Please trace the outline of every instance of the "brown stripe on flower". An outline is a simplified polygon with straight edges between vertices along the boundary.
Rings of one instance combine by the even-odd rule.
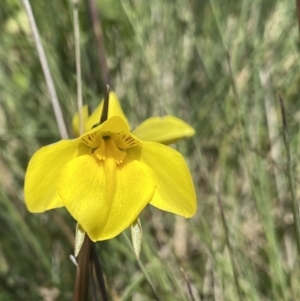
[[[141,145],[141,142],[129,133],[119,133],[119,138],[116,142],[120,148],[125,149],[139,145]]]
[[[88,146],[92,148],[94,148],[98,147],[100,141],[99,140],[99,136],[97,132],[96,132],[82,136],[81,141],[82,142]]]

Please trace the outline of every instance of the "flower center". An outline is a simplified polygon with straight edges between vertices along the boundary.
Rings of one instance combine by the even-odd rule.
[[[93,131],[82,136],[81,137],[81,142],[85,144],[92,149],[91,151],[94,156],[99,160],[103,161],[109,158],[114,159],[117,164],[121,164],[126,156],[126,149],[137,146],[142,144],[142,142],[136,138],[129,132],[124,132],[102,131]]]
[[[94,149],[93,153],[96,157],[97,159],[101,160],[105,160],[110,158],[114,159],[117,164],[121,164],[126,154],[124,150],[119,149],[116,145],[115,141],[110,137],[108,136],[104,136],[99,139],[101,143],[99,144],[97,148]]]

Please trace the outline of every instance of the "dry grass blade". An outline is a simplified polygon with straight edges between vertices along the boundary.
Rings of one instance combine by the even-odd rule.
[[[54,84],[45,54],[40,37],[36,24],[31,7],[29,0],[22,0],[24,6],[28,17],[37,50],[40,61],[44,74],[50,97],[59,131],[62,139],[67,139],[68,135],[64,121],[63,115],[60,106],[57,96]]]

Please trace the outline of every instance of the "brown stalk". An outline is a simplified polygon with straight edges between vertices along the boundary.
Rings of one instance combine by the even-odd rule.
[[[299,40],[300,42],[300,0],[296,0],[296,9],[297,13],[298,27]]]
[[[88,295],[89,297],[88,290],[89,286],[90,266],[91,254],[92,246],[93,242],[91,241],[87,235],[85,235],[85,238],[79,254],[77,263],[78,263],[77,271],[76,275],[75,286],[74,290],[73,301],[79,301],[88,300]]]
[[[109,71],[106,58],[104,45],[103,34],[100,19],[97,10],[96,1],[94,0],[88,0],[88,8],[92,24],[93,30],[97,45],[97,52],[100,68],[102,72],[103,85],[104,89],[107,85],[110,85],[110,80]]]

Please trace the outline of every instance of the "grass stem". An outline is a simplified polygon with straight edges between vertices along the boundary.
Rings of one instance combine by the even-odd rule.
[[[235,261],[234,251],[231,244],[229,237],[229,231],[228,226],[226,221],[223,207],[222,202],[219,191],[217,193],[217,199],[220,211],[221,217],[222,222],[225,234],[226,240],[226,244],[228,248],[229,252],[230,259],[233,272],[234,279],[235,283],[235,287],[236,287],[239,300],[240,301],[244,300],[243,299],[242,293],[240,285],[238,272],[237,267]]]
[[[80,31],[78,13],[78,0],[73,0],[73,10],[74,28],[75,50],[76,64],[77,86],[77,102],[79,118],[79,131],[80,135],[82,135],[84,131],[82,107],[83,105],[82,94],[82,90],[81,69],[80,48]]]
[[[62,139],[67,139],[68,135],[60,105],[58,100],[54,84],[48,64],[46,56],[44,50],[36,24],[31,7],[29,0],[22,0],[24,6],[27,14],[32,32],[34,39],[36,48],[42,68],[45,77],[46,83],[50,96],[51,101],[53,108],[57,124],[59,129],[60,135]]]
[[[296,191],[294,177],[293,173],[292,160],[289,142],[289,138],[288,127],[286,117],[286,112],[285,108],[284,101],[281,95],[279,93],[279,101],[281,110],[283,129],[282,133],[283,135],[283,139],[286,151],[287,160],[288,180],[290,189],[292,205],[293,215],[294,219],[294,223],[296,235],[296,239],[298,251],[299,256],[300,254],[300,225],[299,208],[297,202],[296,195]]]

